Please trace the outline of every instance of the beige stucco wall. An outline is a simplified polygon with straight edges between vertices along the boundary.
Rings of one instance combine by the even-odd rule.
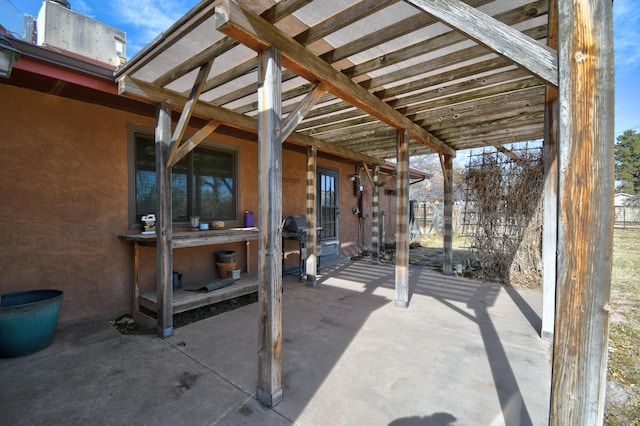
[[[0,156],[5,162],[0,169],[0,211],[2,218],[0,225],[0,292],[48,288],[62,289],[65,293],[60,321],[64,322],[93,317],[101,317],[130,308],[131,272],[129,250],[115,236],[127,227],[127,114],[101,107],[0,84],[0,116],[3,122]]]
[[[66,292],[59,322],[65,323],[92,318],[110,318],[131,311],[133,286],[132,253],[130,243],[119,240],[116,235],[127,232],[128,218],[127,155],[128,127],[132,124],[154,128],[154,119],[96,105],[6,85],[0,83],[0,116],[2,120],[2,138],[0,149],[3,165],[0,169],[0,293],[34,289],[55,288]],[[350,211],[357,203],[349,176],[355,169],[355,163],[319,155],[318,166],[338,170],[340,186],[340,255],[348,256],[358,255],[358,217]],[[222,246],[174,250],[174,269],[183,273],[185,283],[215,276],[214,251],[222,249],[236,250],[240,267],[247,269],[244,242]],[[283,216],[305,213],[305,152],[299,148],[283,151]],[[257,180],[258,176],[256,141],[224,141],[240,147],[240,211],[250,210],[258,214]],[[141,251],[141,290],[152,290],[155,284],[155,251],[144,247]],[[250,245],[250,269],[255,272],[257,267],[257,241]],[[370,227],[370,205],[365,201],[365,225]],[[371,188],[364,179],[366,200]],[[370,248],[371,230],[365,230]]]

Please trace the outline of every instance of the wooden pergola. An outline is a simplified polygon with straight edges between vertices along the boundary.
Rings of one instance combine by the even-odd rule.
[[[542,335],[554,339],[551,424],[602,424],[604,412],[613,221],[613,70],[612,3],[608,0],[464,0],[236,0],[202,2],[116,72],[120,94],[157,104],[156,148],[160,203],[158,218],[158,331],[161,336],[171,335],[171,166],[212,133],[223,139],[230,135],[257,134],[259,147],[259,278],[260,322],[258,399],[271,406],[281,401],[281,297],[282,143],[307,146],[307,229],[315,229],[314,199],[316,155],[320,150],[374,165],[395,157],[398,195],[397,230],[396,306],[409,305],[408,264],[408,192],[410,155],[438,153],[445,178],[445,273],[452,273],[452,162],[457,150],[539,139],[545,139],[544,305]],[[209,122],[189,140],[182,140],[192,114]],[[171,108],[182,112],[175,129],[171,131]],[[316,271],[315,254],[310,253],[306,270]],[[313,232],[308,246],[315,247]]]

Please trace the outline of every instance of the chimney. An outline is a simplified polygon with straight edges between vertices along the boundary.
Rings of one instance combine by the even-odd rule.
[[[44,0],[37,18],[37,45],[46,46],[65,51],[113,66],[121,66],[126,60],[126,33],[123,31],[71,10],[69,0]]]

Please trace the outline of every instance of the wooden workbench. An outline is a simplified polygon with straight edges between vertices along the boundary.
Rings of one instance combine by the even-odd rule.
[[[258,228],[233,228],[217,230],[172,232],[172,249],[213,245],[240,242],[246,242],[246,250],[247,274],[242,274],[241,279],[230,286],[208,292],[198,292],[179,290],[172,294],[173,307],[172,312],[177,313],[230,299],[257,291],[258,287],[258,281],[256,276],[250,274],[249,267],[250,263],[249,252],[250,241],[258,239]],[[156,320],[140,312],[140,306],[157,313],[157,296],[156,291],[140,294],[139,288],[140,246],[156,247],[156,234],[127,233],[119,235],[118,239],[133,242],[134,286],[132,315],[136,321],[151,325]],[[203,286],[207,284],[203,282]]]

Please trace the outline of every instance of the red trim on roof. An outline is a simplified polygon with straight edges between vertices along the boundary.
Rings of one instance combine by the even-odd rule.
[[[77,72],[64,69],[60,67],[45,63],[22,56],[19,61],[14,62],[14,69],[19,69],[28,72],[49,77],[107,93],[117,95],[118,93],[118,88],[115,80],[111,81],[102,79],[95,77],[82,74]]]

